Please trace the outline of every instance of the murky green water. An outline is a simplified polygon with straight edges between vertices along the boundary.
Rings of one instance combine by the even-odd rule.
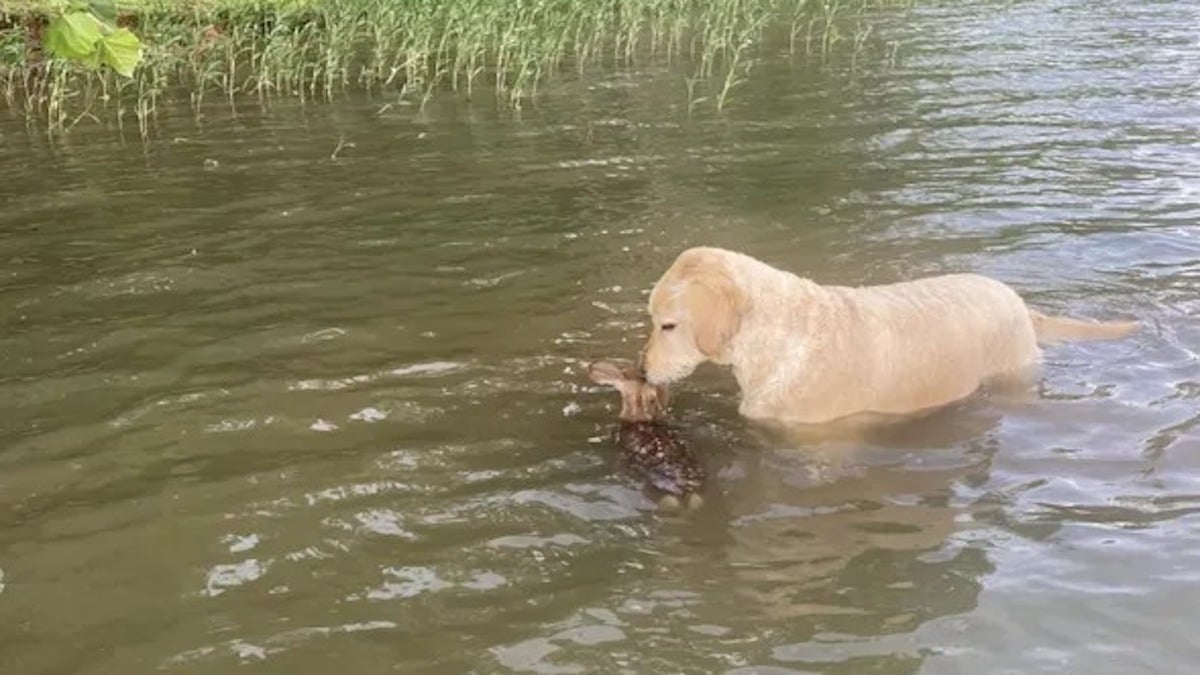
[[[687,119],[678,75],[655,71],[560,87],[517,119],[444,101],[420,117],[365,105],[211,113],[202,125],[177,118],[149,146],[85,125],[58,147],[3,124],[0,305],[0,673],[27,674],[431,672],[1070,673],[1187,672],[1200,656],[1193,634],[1200,606],[1200,325],[1200,49],[1197,2],[925,3],[877,25],[877,37],[902,43],[898,67],[790,67],[784,58],[761,64],[724,119]],[[860,446],[782,444],[738,419],[731,378],[710,368],[678,390],[676,407],[715,476],[705,510],[690,520],[662,519],[616,470],[604,442],[616,399],[585,384],[581,361],[635,352],[647,288],[681,248],[701,242],[737,248],[826,282],[871,283],[959,269],[1005,278],[1042,307],[1086,315],[1142,318],[1148,328],[1134,340],[1053,348],[1039,399],[1025,406],[978,400]]]

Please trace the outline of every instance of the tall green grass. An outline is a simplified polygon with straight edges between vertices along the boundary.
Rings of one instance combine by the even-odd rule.
[[[695,105],[708,101],[720,110],[749,71],[766,30],[784,30],[795,53],[828,54],[850,34],[855,53],[866,34],[860,19],[865,9],[888,0],[141,0],[121,4],[124,17],[146,46],[145,60],[130,79],[48,58],[37,47],[38,1],[24,0],[23,7],[0,5],[0,84],[6,104],[28,120],[39,120],[56,129],[112,113],[123,123],[131,115],[143,129],[153,120],[163,99],[188,98],[197,105],[212,97],[270,99],[283,96],[308,100],[329,100],[354,90],[366,91],[384,101],[425,103],[438,91],[451,90],[473,96],[484,90],[505,105],[520,107],[536,96],[540,85],[563,71],[635,66],[647,60],[689,63],[688,94]]]

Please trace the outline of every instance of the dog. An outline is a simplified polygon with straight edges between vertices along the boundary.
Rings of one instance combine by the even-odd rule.
[[[638,361],[649,383],[667,385],[689,376],[703,361],[730,366],[742,394],[738,412],[751,420],[811,424],[874,416],[908,416],[934,410],[970,396],[990,381],[1032,381],[1041,368],[1041,347],[1061,341],[1116,339],[1133,334],[1139,327],[1136,321],[1097,322],[1047,315],[1030,308],[1011,287],[995,279],[971,273],[946,274],[890,284],[861,287],[822,285],[741,253],[713,247],[693,247],[682,252],[653,286],[648,304],[652,330]]]

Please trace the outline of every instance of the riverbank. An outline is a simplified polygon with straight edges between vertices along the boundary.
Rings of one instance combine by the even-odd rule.
[[[567,0],[504,1],[494,0],[226,0],[135,0],[117,3],[116,24],[130,29],[143,41],[143,60],[129,78],[104,69],[94,70],[47,56],[43,43],[43,30],[62,3],[49,0],[18,0],[0,4],[0,78],[5,104],[24,119],[62,128],[86,119],[135,117],[143,129],[164,99],[183,98],[197,105],[210,96],[328,100],[357,89],[388,100],[423,104],[441,90],[473,96],[483,89],[504,105],[520,107],[537,95],[540,84],[566,70],[584,73],[590,68],[627,67],[648,60],[688,63],[692,74],[684,90],[692,103],[722,108],[738,84],[748,76],[756,50],[770,31],[781,34],[795,53],[827,54],[842,46],[856,52],[863,48],[870,28],[861,18],[867,9],[896,0],[619,0],[594,4]]]

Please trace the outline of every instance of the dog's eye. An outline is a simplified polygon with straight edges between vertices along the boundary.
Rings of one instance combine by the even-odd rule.
[[[661,330],[666,331],[671,331],[676,327],[676,323],[665,323],[661,325]]]

